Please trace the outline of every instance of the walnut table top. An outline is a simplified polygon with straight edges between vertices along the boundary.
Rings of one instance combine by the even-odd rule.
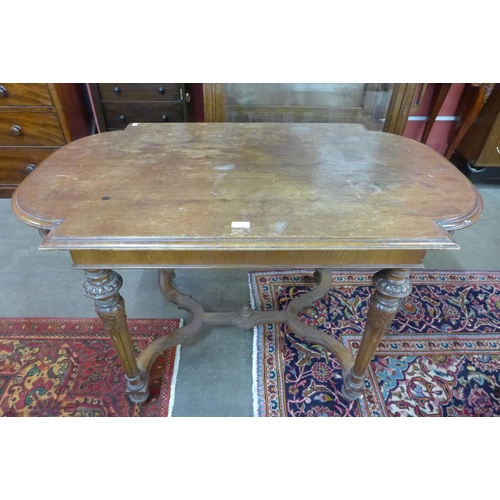
[[[129,250],[109,264],[122,267],[139,259],[143,265],[158,265],[166,259],[168,265],[295,265],[308,266],[361,263],[370,251],[369,264],[414,264],[421,261],[427,249],[458,249],[448,231],[465,227],[475,221],[481,212],[482,202],[475,188],[453,165],[428,147],[409,139],[389,134],[365,131],[361,125],[341,124],[261,124],[184,123],[130,125],[125,131],[109,132],[80,139],[62,148],[40,165],[19,188],[13,199],[13,210],[23,222],[51,231],[40,248],[77,251],[75,262],[85,266],[92,257],[88,250]],[[160,251],[148,261],[136,256],[139,250]],[[412,250],[406,259],[398,256],[397,250]],[[341,256],[350,250],[349,260]],[[376,253],[384,250],[387,259]]]

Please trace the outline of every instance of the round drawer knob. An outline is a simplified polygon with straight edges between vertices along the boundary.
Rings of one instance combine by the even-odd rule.
[[[164,94],[165,91],[164,87],[159,87],[159,88],[158,90],[160,94]]]
[[[0,85],[0,97],[7,97],[8,95],[7,89],[3,86]]]
[[[22,135],[23,133],[21,126],[17,125],[13,125],[10,129],[11,135],[17,137]]]
[[[26,173],[28,173],[28,174],[32,172],[36,167],[36,165],[34,164],[31,164],[27,165],[25,169]]]
[[[164,115],[161,117],[163,122],[164,120],[165,122],[169,120],[168,119],[167,115]]]
[[[115,93],[119,93],[121,92],[121,88],[118,86],[113,89]]]
[[[126,116],[122,114],[122,116],[121,114],[119,118],[121,121],[125,121],[126,117]]]

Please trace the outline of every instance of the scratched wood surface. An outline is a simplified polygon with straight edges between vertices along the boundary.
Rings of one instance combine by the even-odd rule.
[[[401,136],[367,131],[358,124],[168,123],[130,125],[125,131],[109,132],[83,138],[63,147],[42,163],[23,183],[13,197],[12,208],[20,219],[34,227],[53,229],[40,248],[46,249],[210,250],[253,251],[258,250],[373,250],[459,248],[447,232],[471,225],[480,215],[483,203],[475,188],[452,164],[426,146]],[[245,222],[250,228],[232,228],[233,222]]]

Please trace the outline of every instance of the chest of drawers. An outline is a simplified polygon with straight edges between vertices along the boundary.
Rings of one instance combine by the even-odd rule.
[[[0,197],[10,197],[16,188],[33,169],[47,157],[63,145],[90,134],[92,129],[92,117],[88,105],[85,100],[85,88],[80,84],[61,84],[39,83],[30,84],[10,83],[1,83],[0,88]]]
[[[179,83],[94,83],[88,85],[97,124],[100,132],[124,129],[128,124],[146,122],[154,123],[165,122],[178,122],[187,121],[185,84]]]

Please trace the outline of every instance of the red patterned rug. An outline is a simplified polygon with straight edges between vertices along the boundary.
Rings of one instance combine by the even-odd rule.
[[[124,373],[114,349],[99,319],[9,318],[0,318],[0,416],[168,416],[173,404],[173,390],[179,356],[179,347],[171,348],[158,357],[151,370],[150,389],[151,395],[148,401],[142,405],[130,404],[125,395],[125,384]],[[128,321],[132,340],[138,353],[159,336],[171,331],[179,326],[179,319],[133,319]]]
[[[388,333],[384,336],[368,369],[364,395],[352,403],[342,397],[340,390],[342,380],[340,366],[335,357],[320,346],[304,342],[282,325],[267,324],[256,327],[254,347],[254,412],[256,416],[500,416],[500,272],[440,272],[414,271],[410,277],[414,286],[411,295],[405,299]],[[318,319],[302,318],[305,323],[312,324],[335,337],[355,354],[359,348],[371,291],[371,273],[351,272],[332,274],[332,287],[328,295],[316,303]],[[285,309],[292,299],[314,287],[312,273],[305,271],[281,272],[250,272],[250,286],[254,307],[258,310]]]

